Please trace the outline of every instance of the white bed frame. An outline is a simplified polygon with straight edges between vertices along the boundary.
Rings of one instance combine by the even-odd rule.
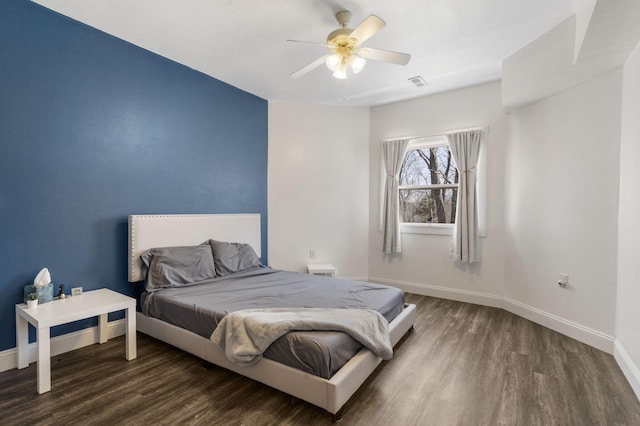
[[[224,353],[214,342],[189,331],[137,312],[137,330],[184,350],[202,359],[260,382],[320,407],[333,414],[336,421],[342,414],[338,412],[380,363],[381,359],[365,348],[361,350],[328,380],[296,369],[266,358],[251,367],[240,367],[229,362]],[[156,247],[191,245],[199,244],[211,238],[223,241],[249,243],[260,257],[260,214],[241,214],[233,215],[129,215],[129,282],[143,281],[145,272],[139,257],[145,250]],[[391,344],[395,345],[412,326],[416,317],[415,305],[406,305],[404,311],[389,324]]]

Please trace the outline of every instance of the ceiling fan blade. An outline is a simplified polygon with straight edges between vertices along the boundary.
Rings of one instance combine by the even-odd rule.
[[[325,60],[327,55],[326,55],[317,59],[296,71],[291,74],[290,73],[290,77],[295,78],[297,78],[305,74],[319,66],[325,63]]]
[[[288,39],[287,42],[290,42],[308,44],[315,45],[324,47],[333,48],[336,46],[332,46],[325,43],[313,42],[297,40]]]
[[[410,61],[411,55],[406,53],[373,48],[366,47],[362,48],[358,51],[358,55],[363,58],[372,60],[392,63],[400,65],[406,65]]]
[[[372,14],[371,14],[357,27],[349,34],[348,39],[356,45],[356,46],[361,44],[372,36],[386,25],[386,22],[377,16]]]

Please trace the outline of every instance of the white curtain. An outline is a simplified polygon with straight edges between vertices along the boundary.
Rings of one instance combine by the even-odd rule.
[[[477,171],[477,166],[480,150],[480,145],[482,137],[482,130],[473,130],[449,134],[447,136],[448,143],[459,172],[459,183],[454,231],[451,251],[451,255],[456,261],[466,263],[479,262],[479,254],[478,243],[479,239],[478,226]]]
[[[384,236],[383,249],[384,253],[399,253],[402,251],[399,224],[399,196],[398,192],[399,182],[399,177],[405,153],[409,140],[383,141],[382,148],[383,160],[386,176],[385,183],[383,217],[383,230]]]

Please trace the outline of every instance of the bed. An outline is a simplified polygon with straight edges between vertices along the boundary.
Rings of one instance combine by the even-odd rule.
[[[349,357],[340,368],[325,375],[311,372],[265,356],[252,366],[244,367],[231,362],[221,347],[206,336],[208,331],[191,331],[176,324],[138,312],[137,317],[137,330],[186,351],[206,361],[253,379],[322,408],[334,415],[334,420],[340,419],[342,407],[383,360],[367,348],[356,348],[355,354]],[[136,282],[144,280],[146,273],[145,265],[139,257],[150,249],[161,247],[188,246],[199,245],[211,238],[221,241],[237,242],[252,247],[258,258],[261,254],[260,214],[235,214],[228,215],[129,215],[129,282]],[[390,345],[395,345],[412,326],[416,316],[415,306],[403,304],[398,312],[387,313],[393,320],[388,324]],[[244,278],[256,283],[277,281],[293,272],[265,270],[249,271]],[[297,281],[307,281],[307,274],[297,274]],[[176,293],[186,294],[181,288]],[[200,297],[187,294],[187,298]]]

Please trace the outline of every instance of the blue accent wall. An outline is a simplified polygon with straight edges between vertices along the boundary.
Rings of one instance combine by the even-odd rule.
[[[41,267],[49,267],[54,283],[64,283],[68,293],[73,286],[81,286],[86,290],[105,287],[134,296],[137,290],[127,280],[127,214],[188,213],[261,213],[263,262],[267,264],[267,101],[25,0],[0,1],[0,294],[0,351],[15,347],[15,304],[22,301],[24,284],[30,284]],[[93,325],[93,320],[55,329],[53,335]]]

